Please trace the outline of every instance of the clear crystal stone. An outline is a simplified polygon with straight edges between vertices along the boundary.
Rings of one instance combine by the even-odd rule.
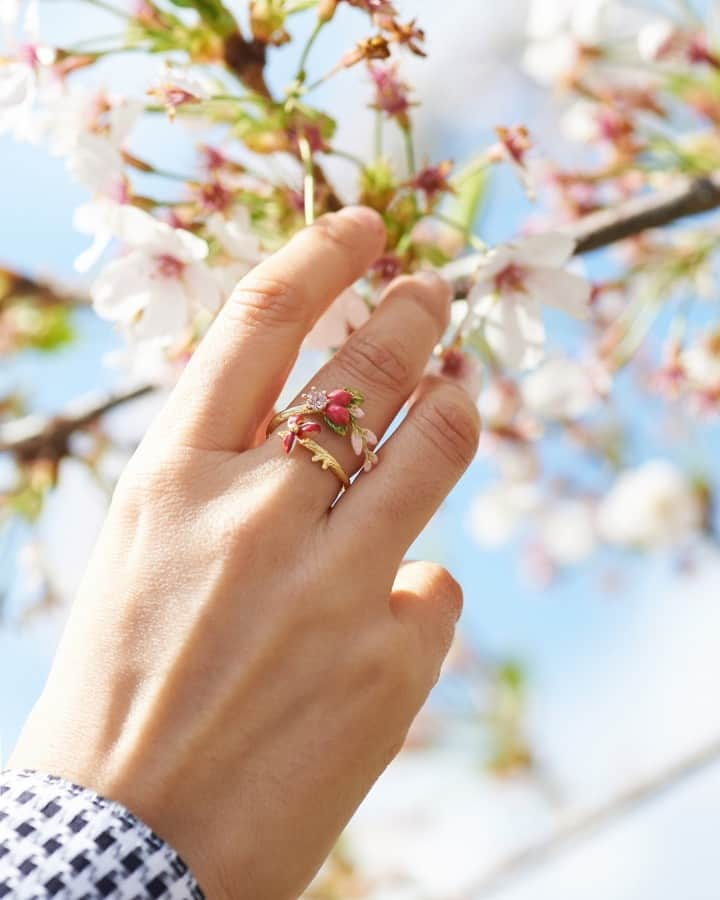
[[[313,388],[312,387],[304,396],[307,405],[312,409],[318,411],[323,411],[327,405],[328,401],[327,392]]]

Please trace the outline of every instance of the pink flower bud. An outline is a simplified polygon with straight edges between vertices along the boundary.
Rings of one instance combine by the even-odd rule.
[[[329,421],[338,426],[344,426],[348,424],[350,420],[350,413],[347,407],[331,403],[325,411],[325,415],[329,420]]]
[[[295,444],[296,439],[295,435],[291,433],[288,433],[283,437],[282,442],[283,448],[285,453],[288,454],[291,452]]]
[[[331,405],[336,405],[342,407],[348,407],[353,400],[353,396],[349,391],[342,389],[337,389],[328,393],[328,399]]]
[[[300,425],[298,430],[299,434],[303,437],[307,435],[312,433],[321,431],[321,426],[319,423],[310,421],[312,422],[305,422]]]

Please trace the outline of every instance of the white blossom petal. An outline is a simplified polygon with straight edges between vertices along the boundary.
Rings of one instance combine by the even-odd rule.
[[[702,528],[703,508],[699,495],[689,478],[668,460],[655,459],[621,473],[599,506],[597,522],[600,535],[610,543],[632,548],[651,549],[668,546],[688,538]]]
[[[224,298],[218,281],[209,267],[201,262],[187,264],[183,277],[183,281],[191,301],[207,309],[212,312],[216,312],[222,304]]]
[[[521,388],[523,402],[530,411],[546,419],[563,421],[575,419],[585,414],[597,403],[597,395],[592,378],[586,367],[574,360],[560,357],[547,360],[524,379]]]
[[[561,269],[539,268],[534,268],[528,271],[527,286],[529,291],[541,304],[555,308],[577,319],[584,319],[589,316],[590,308],[591,286],[587,280],[575,274]]]
[[[104,136],[92,134],[80,134],[77,139],[74,146],[66,158],[66,166],[71,176],[94,193],[111,194],[124,179],[124,162],[118,149]]]
[[[133,336],[140,341],[161,339],[180,334],[187,328],[190,320],[187,299],[182,287],[177,281],[167,286],[163,291],[162,298],[154,297],[145,307],[142,313],[133,325]]]
[[[564,266],[570,259],[575,249],[576,243],[575,239],[559,232],[553,232],[544,234],[525,236],[514,244],[514,257],[513,261],[522,266],[542,267],[551,268]]]
[[[354,429],[351,432],[351,445],[353,450],[356,455],[361,455],[363,451],[363,442],[361,433]]]
[[[483,322],[485,339],[500,362],[511,369],[524,369],[531,368],[538,364],[544,356],[545,334],[539,301],[533,297],[526,297],[521,300],[505,297],[495,298],[489,297],[479,303],[478,312]]]
[[[371,314],[363,298],[351,288],[342,292],[338,297],[318,320],[305,339],[303,347],[310,350],[326,350],[338,348],[344,344],[349,334],[361,327],[370,318]]]

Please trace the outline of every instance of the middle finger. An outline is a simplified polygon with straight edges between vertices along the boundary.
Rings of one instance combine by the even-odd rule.
[[[398,279],[389,287],[381,304],[366,324],[352,335],[338,352],[316,375],[302,393],[312,386],[322,390],[355,389],[364,395],[364,415],[359,424],[381,438],[421,379],[432,351],[448,324],[451,293],[448,284],[435,273],[425,272]],[[297,447],[287,461],[288,478],[303,494],[303,510],[313,506],[319,511],[326,511],[339,490],[338,481],[332,473],[311,462],[311,455],[305,448]],[[353,451],[349,435],[341,438],[323,422],[321,432],[309,436],[332,454],[350,477],[363,466],[363,458]],[[277,436],[273,435],[261,451],[275,454],[283,452]],[[300,394],[290,406],[304,403]],[[282,425],[276,431],[286,429]]]

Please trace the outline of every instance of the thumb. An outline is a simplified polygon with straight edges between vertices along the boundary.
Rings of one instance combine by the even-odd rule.
[[[429,684],[428,689],[436,682],[443,662],[452,644],[456,624],[462,610],[463,602],[462,588],[446,569],[436,564],[425,562],[405,562],[398,571],[390,598],[390,606],[395,618],[413,632],[418,644],[418,663],[427,667]]]

